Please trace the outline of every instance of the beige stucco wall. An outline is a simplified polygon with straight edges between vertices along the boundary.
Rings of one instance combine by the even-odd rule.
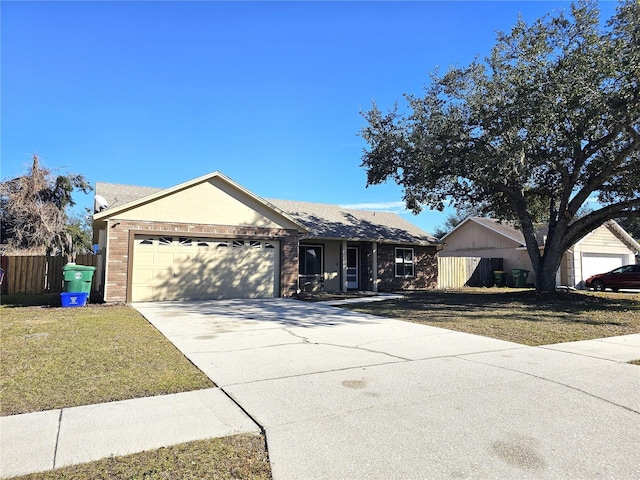
[[[237,189],[218,177],[207,180],[157,199],[114,214],[112,218],[126,220],[148,220],[156,222],[173,222],[222,225],[247,226],[254,226],[264,228],[274,228],[297,229],[296,225],[285,217],[278,214],[260,202]]]

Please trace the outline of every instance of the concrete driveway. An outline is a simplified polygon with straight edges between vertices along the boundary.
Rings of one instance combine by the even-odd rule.
[[[252,417],[265,430],[274,479],[575,478],[640,478],[640,368],[623,362],[640,356],[640,335],[612,338],[586,348],[570,344],[536,348],[427,326],[359,314],[324,305],[281,299],[146,303],[133,305],[156,327]]]

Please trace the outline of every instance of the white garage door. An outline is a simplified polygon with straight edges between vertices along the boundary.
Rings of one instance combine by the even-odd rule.
[[[605,273],[618,267],[623,265],[626,259],[626,256],[622,254],[607,254],[583,253],[582,257],[583,279],[584,280],[595,274],[601,273]]]
[[[136,236],[134,241],[131,301],[148,301],[194,299],[245,298],[260,298],[273,297],[279,295],[277,280],[279,268],[279,245],[277,241],[251,240],[241,240],[169,236]]]

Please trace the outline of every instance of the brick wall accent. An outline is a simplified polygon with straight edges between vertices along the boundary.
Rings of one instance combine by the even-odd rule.
[[[163,234],[220,238],[241,238],[245,239],[278,240],[280,244],[280,296],[291,296],[297,290],[298,270],[298,234],[297,230],[275,229],[258,227],[171,223],[109,219],[107,226],[107,234],[108,238],[106,256],[105,301],[114,302],[125,302],[131,300],[128,295],[129,277],[132,260],[133,237],[136,233]]]
[[[378,244],[378,277],[379,281],[378,290],[384,292],[400,290],[432,289],[437,287],[437,266],[436,247],[423,247],[419,246],[409,247],[401,245]],[[413,248],[415,256],[414,261],[414,277],[408,278],[395,277],[395,247],[408,248]]]

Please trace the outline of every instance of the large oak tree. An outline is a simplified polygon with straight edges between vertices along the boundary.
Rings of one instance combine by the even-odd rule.
[[[626,0],[619,4],[615,15],[602,27],[595,2],[573,4],[569,15],[561,13],[526,24],[521,18],[509,33],[499,33],[490,56],[464,67],[451,68],[443,75],[433,74],[423,96],[405,95],[407,106],[401,110],[397,105],[385,114],[374,103],[371,110],[363,114],[367,122],[361,133],[367,144],[362,158],[370,186],[392,179],[402,187],[407,206],[416,213],[426,206],[441,210],[450,202],[455,206],[480,206],[484,212],[505,220],[514,220],[524,234],[540,292],[555,290],[555,275],[565,250],[608,219],[640,216],[640,1]],[[544,244],[539,244],[534,233],[541,222],[549,226]]]

